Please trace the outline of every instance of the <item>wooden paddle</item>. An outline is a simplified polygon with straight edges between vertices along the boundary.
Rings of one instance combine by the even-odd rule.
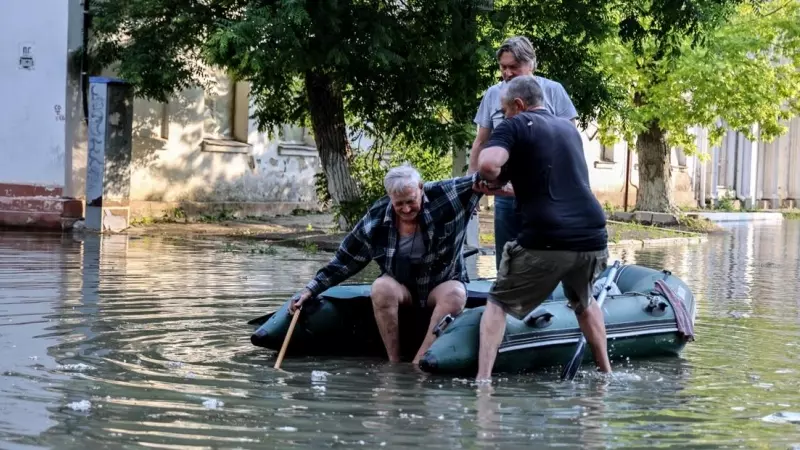
[[[283,359],[296,324],[299,318],[301,312],[302,306],[297,308],[294,314],[283,343],[277,359],[274,366],[275,369],[279,369]]]
[[[566,364],[561,374],[561,380],[572,380],[576,374],[582,362],[584,355],[587,342],[585,337],[582,332],[574,355],[567,365]],[[621,263],[618,259],[613,265],[607,276],[601,291],[597,299],[598,306],[602,315],[602,307],[609,290],[619,268]]]

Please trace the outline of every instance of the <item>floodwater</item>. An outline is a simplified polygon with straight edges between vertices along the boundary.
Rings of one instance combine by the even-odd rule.
[[[735,225],[727,236],[712,236],[708,242],[632,250],[612,249],[612,258],[671,270],[692,286],[698,299],[697,341],[689,344],[681,357],[618,364],[615,377],[602,378],[583,371],[574,382],[559,383],[557,372],[499,378],[492,390],[477,389],[469,380],[429,375],[371,360],[286,359],[282,371],[273,370],[274,353],[251,346],[247,321],[284,302],[330,256],[293,249],[264,250],[250,245],[240,252],[218,242],[169,240],[164,238],[94,237],[0,233],[0,449],[232,448],[520,448],[524,447],[594,448],[643,447],[716,448],[790,448],[800,443],[800,221],[789,221],[779,225]],[[478,264],[477,275],[492,276],[494,256],[482,256]]]

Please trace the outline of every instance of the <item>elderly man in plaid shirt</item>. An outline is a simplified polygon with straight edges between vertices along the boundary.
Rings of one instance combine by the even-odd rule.
[[[413,306],[433,309],[428,331],[413,361],[415,365],[434,341],[433,328],[446,314],[458,314],[466,305],[468,275],[462,252],[467,225],[483,194],[472,189],[480,175],[474,175],[423,184],[420,175],[412,166],[404,165],[390,169],[383,182],[388,195],[372,205],[366,214],[345,238],[333,258],[297,296],[290,308],[291,314],[305,301],[338,284],[362,270],[372,260],[376,261],[382,273],[372,284],[371,295],[375,317],[390,362],[400,362],[400,351],[398,325],[398,307]]]

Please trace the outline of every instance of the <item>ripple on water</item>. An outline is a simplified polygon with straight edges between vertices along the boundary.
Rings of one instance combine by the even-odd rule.
[[[281,304],[309,278],[330,255],[310,255],[295,249],[280,249],[278,254],[235,253],[223,245],[199,240],[189,243],[160,238],[133,239],[126,236],[80,238],[0,233],[0,441],[53,448],[148,446],[157,448],[420,447],[583,447],[587,448],[675,446],[681,448],[788,447],[798,442],[797,399],[800,358],[791,350],[800,347],[800,262],[800,224],[787,223],[780,227],[738,227],[726,236],[712,236],[706,244],[639,249],[612,249],[612,258],[671,270],[692,285],[697,298],[697,341],[688,346],[682,357],[620,362],[609,377],[584,368],[572,383],[558,382],[559,368],[531,375],[502,375],[490,386],[475,386],[473,378],[433,376],[379,361],[355,359],[289,358],[278,372],[272,368],[274,354],[250,346],[247,320]],[[480,257],[479,273],[490,276],[495,256]],[[368,269],[355,279],[368,280],[376,274]]]

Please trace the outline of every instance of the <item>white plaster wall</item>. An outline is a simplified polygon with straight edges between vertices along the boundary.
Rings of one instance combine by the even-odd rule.
[[[623,205],[625,180],[627,166],[627,143],[620,140],[613,146],[611,162],[601,161],[602,149],[599,139],[599,135],[592,138],[594,130],[591,126],[584,130],[580,130],[583,141],[584,151],[589,172],[592,189],[598,199],[602,203],[608,202],[619,208]],[[683,158],[679,157],[680,153],[676,148],[671,151],[672,175],[672,185],[675,202],[679,205],[691,205],[696,202],[694,193],[692,175],[695,171],[696,163],[695,158],[687,157]],[[638,156],[634,147],[631,157],[632,168],[631,173],[629,192],[629,208],[634,208],[637,189],[639,183]],[[686,164],[681,168],[680,163]]]
[[[135,99],[134,110],[131,200],[167,202],[193,201],[198,202],[315,202],[314,176],[320,169],[320,161],[315,152],[307,156],[284,155],[279,152],[277,142],[268,138],[266,134],[259,132],[254,119],[247,119],[247,142],[253,147],[246,153],[213,152],[203,148],[203,139],[213,136],[218,131],[231,128],[221,111],[225,111],[234,95],[223,90],[213,93],[213,109],[207,95],[200,89],[191,89],[180,93],[171,100],[168,107],[168,136],[164,139],[161,131],[163,114],[163,104],[140,99]],[[222,84],[226,79],[220,75],[217,80]]]
[[[65,182],[65,132],[67,65],[67,41],[70,3],[66,1],[27,0],[3,0],[0,19],[0,97],[6,102],[0,110],[0,182],[63,186]],[[23,46],[30,47],[34,65],[32,70],[20,69],[19,62]]]

